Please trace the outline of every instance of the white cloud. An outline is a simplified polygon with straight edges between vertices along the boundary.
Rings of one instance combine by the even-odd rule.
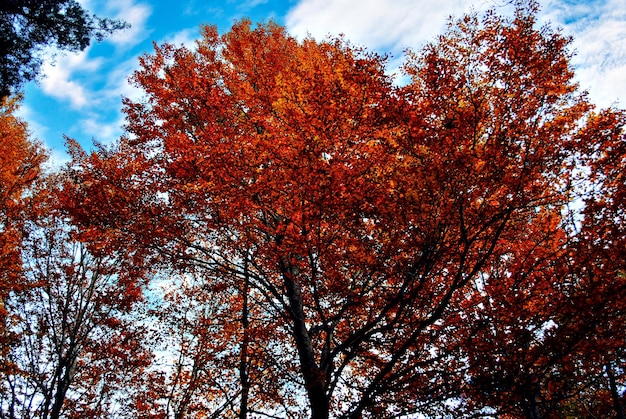
[[[195,49],[195,43],[200,37],[199,28],[196,27],[191,29],[185,29],[168,35],[162,40],[156,44],[168,43],[178,47],[182,45],[190,49]]]
[[[118,31],[106,38],[106,42],[109,42],[119,47],[123,47],[127,48],[138,44],[144,40],[150,35],[146,28],[147,21],[152,12],[151,6],[146,3],[135,2],[134,0],[78,0],[85,9],[101,18],[108,18],[125,21],[132,26],[128,29]]]
[[[116,139],[121,134],[122,130],[121,128],[122,124],[122,120],[114,121],[102,121],[99,115],[92,114],[80,121],[80,127],[82,131],[92,133],[96,141],[104,143],[107,143]]]
[[[70,157],[64,150],[53,148],[47,148],[49,158],[43,168],[51,172],[56,172],[72,160]]]
[[[240,10],[249,10],[254,8],[260,5],[268,3],[268,0],[246,0],[244,1],[239,3],[237,7]]]
[[[398,67],[402,51],[407,48],[417,49],[444,31],[449,16],[459,16],[472,10],[481,11],[494,7],[498,13],[510,14],[511,8],[507,1],[479,0],[473,2],[462,0],[391,0],[384,2],[377,0],[301,0],[286,16],[286,26],[291,33],[301,38],[309,34],[318,40],[330,35],[344,34],[349,41],[381,53],[392,53],[396,58],[389,66]],[[623,0],[593,0],[585,2],[575,2],[559,0],[543,0],[538,20],[543,23],[550,21],[553,28],[562,28],[564,33],[574,37],[573,48],[577,53],[573,61],[581,88],[589,90],[591,100],[602,107],[615,104],[616,99],[621,97],[623,107],[626,100],[626,4]]]
[[[122,97],[127,97],[135,99],[140,97],[144,94],[140,89],[132,85],[129,81],[129,79],[134,72],[139,68],[139,62],[136,56],[132,56],[132,57],[121,62],[110,71],[107,75],[107,83],[106,87],[102,92],[110,100],[115,100],[119,101]],[[118,103],[117,108],[121,107]]]
[[[486,0],[480,0],[475,4],[462,0],[395,0],[384,2],[377,0],[303,0],[288,13],[286,20],[286,25],[291,33],[299,37],[309,34],[318,40],[329,34],[333,35],[344,34],[352,43],[383,52],[401,51],[406,48],[418,48],[425,42],[430,40],[443,31],[450,15],[458,16],[471,10],[483,10],[494,5]]]
[[[94,72],[100,68],[102,63],[102,59],[88,59],[88,49],[77,53],[65,53],[57,55],[53,62],[47,62],[42,67],[41,89],[48,95],[61,100],[68,100],[73,108],[79,108],[88,104],[90,100],[89,93],[84,86],[75,80],[74,75],[78,72]]]
[[[149,5],[142,3],[134,3],[126,0],[107,1],[107,10],[113,13],[115,18],[123,20],[127,22],[132,26],[128,29],[122,30],[115,33],[106,40],[119,47],[123,47],[127,48],[136,45],[144,40],[149,36],[149,32],[146,28],[146,23],[153,10]]]
[[[102,99],[115,95],[119,97],[119,92],[99,92],[93,87],[107,75],[108,71],[102,72],[105,57],[93,58],[88,58],[92,47],[86,49],[78,53],[57,53],[51,49],[47,55],[52,56],[56,53],[54,60],[43,65],[41,71],[42,76],[40,84],[44,93],[59,100],[66,101],[75,109],[102,105]],[[106,40],[111,43],[124,48],[130,47],[142,41],[148,36],[145,27],[145,23],[151,12],[151,8],[144,4],[126,0],[113,0],[105,2],[101,1],[81,0],[83,7],[101,17],[108,17],[125,20],[133,26],[129,29],[117,32]],[[129,76],[130,72],[122,78]]]
[[[474,3],[466,0],[391,0],[384,2],[377,0],[302,0],[288,14],[285,20],[288,31],[300,39],[310,35],[319,40],[329,36],[344,35],[348,41],[355,45],[383,54],[390,54],[388,65],[388,72],[395,75],[399,83],[406,81],[398,70],[404,61],[404,49],[418,50],[426,43],[433,40],[444,31],[451,17],[459,17],[466,13],[473,11],[479,12],[494,7],[504,14],[511,6],[502,6],[494,0],[478,0]]]
[[[588,90],[592,101],[601,107],[605,107],[617,104],[622,106],[626,105],[626,4],[621,0],[598,0],[569,8],[562,2],[551,1],[546,4],[545,13],[555,26],[563,28],[564,33],[574,38],[572,47],[576,54],[572,61],[575,68],[578,80],[582,88]]]

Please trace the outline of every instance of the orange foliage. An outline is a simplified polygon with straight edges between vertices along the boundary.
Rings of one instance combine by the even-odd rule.
[[[25,223],[28,234],[22,242],[22,289],[13,291],[6,305],[13,321],[6,329],[13,335],[12,346],[6,351],[13,368],[0,374],[0,409],[10,417],[37,417],[41,418],[78,417],[103,417],[110,414],[119,415],[126,409],[131,409],[129,397],[140,383],[141,371],[150,363],[150,355],[142,341],[145,331],[134,316],[129,316],[142,300],[141,278],[136,267],[129,269],[124,256],[94,256],[80,243],[73,240],[71,227],[64,222],[64,215],[58,207],[55,192],[55,177],[46,178],[46,188],[38,196],[39,214]]]
[[[12,321],[6,307],[7,301],[11,293],[22,290],[24,285],[21,266],[21,253],[24,223],[32,214],[30,190],[40,174],[41,164],[45,161],[46,157],[39,145],[29,139],[26,124],[14,115],[18,105],[18,99],[3,98],[0,110],[0,341],[2,349],[0,364],[0,371],[4,371],[9,366],[4,362],[10,344],[13,338],[7,330],[8,324]]]
[[[520,416],[538,409],[522,407],[524,385],[540,383],[542,394],[562,392],[564,381],[553,377],[595,356],[581,338],[596,332],[583,321],[588,312],[570,302],[585,295],[595,304],[614,304],[618,300],[583,281],[579,272],[561,267],[562,262],[584,265],[563,211],[579,191],[576,165],[585,161],[598,177],[598,188],[622,188],[618,173],[624,160],[615,163],[614,181],[608,185],[593,157],[602,133],[609,132],[605,156],[622,140],[623,120],[612,110],[598,120],[573,81],[566,38],[545,28],[535,29],[535,5],[521,5],[510,21],[489,12],[482,21],[471,15],[452,23],[447,33],[408,59],[405,69],[412,82],[397,88],[385,73],[385,59],[355,48],[342,39],[297,41],[274,23],[253,27],[243,20],[221,37],[214,27],[205,27],[195,50],[165,44],[143,59],[133,81],[147,93],[146,101],[125,101],[127,133],[116,146],[87,154],[72,142],[73,164],[61,198],[94,253],[126,252],[139,267],[147,262],[179,270],[180,278],[202,278],[197,285],[170,293],[162,316],[178,346],[179,360],[173,373],[162,375],[150,393],[163,401],[145,409],[157,418],[165,403],[182,414],[240,416],[254,410],[285,417],[302,417],[302,401],[307,400],[311,419],[378,417],[417,413],[441,415],[449,400],[465,403],[464,409],[489,407]],[[568,352],[556,355],[557,341],[567,335]],[[567,377],[579,386],[583,368]],[[503,384],[491,376],[497,372],[513,382]]]

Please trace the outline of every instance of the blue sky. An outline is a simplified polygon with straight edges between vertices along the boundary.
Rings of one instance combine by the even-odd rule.
[[[121,97],[137,98],[142,94],[127,83],[127,79],[138,66],[138,56],[152,51],[152,43],[192,44],[198,37],[200,24],[214,24],[223,32],[228,30],[234,21],[246,17],[256,22],[273,19],[299,38],[307,34],[320,39],[329,34],[344,34],[351,42],[381,53],[392,53],[391,67],[400,65],[403,50],[408,47],[415,49],[444,30],[448,15],[458,16],[471,10],[481,11],[493,7],[505,14],[510,12],[505,0],[220,0],[80,0],[86,8],[102,17],[121,18],[131,23],[132,27],[80,53],[57,55],[53,63],[44,65],[41,81],[27,85],[21,115],[29,124],[33,136],[50,148],[53,161],[57,164],[66,160],[63,134],[75,139],[88,149],[94,140],[106,144],[115,140],[122,132]],[[539,0],[542,7],[539,19],[563,30],[565,34],[573,36],[576,55],[573,60],[581,87],[589,91],[591,100],[601,107],[613,106],[626,107],[626,0]]]

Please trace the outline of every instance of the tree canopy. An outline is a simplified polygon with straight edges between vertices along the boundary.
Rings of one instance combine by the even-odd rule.
[[[2,350],[0,362],[0,370],[5,371],[8,367],[5,360],[13,336],[7,329],[13,314],[7,310],[6,304],[11,293],[23,288],[21,251],[25,222],[33,217],[32,206],[32,201],[29,197],[29,193],[40,176],[42,163],[46,160],[46,156],[41,147],[38,143],[30,141],[28,137],[26,123],[14,115],[18,106],[18,99],[3,98],[0,110],[0,329],[0,342],[2,342]]]
[[[483,19],[469,15],[451,24],[449,31],[419,52],[410,54],[405,69],[412,82],[399,88],[385,72],[385,59],[363,51],[340,39],[297,41],[274,23],[253,27],[245,20],[220,37],[214,27],[206,27],[195,50],[164,45],[143,59],[133,81],[147,93],[146,101],[125,101],[128,133],[114,149],[88,154],[75,150],[68,208],[83,231],[108,246],[128,246],[198,274],[213,296],[233,317],[225,334],[210,315],[194,333],[240,362],[232,364],[228,380],[239,380],[240,387],[224,392],[224,400],[239,400],[231,412],[236,416],[263,399],[263,412],[299,416],[302,400],[307,399],[311,418],[407,415],[420,413],[436,415],[453,399],[464,405],[535,417],[549,415],[570,393],[548,379],[582,362],[598,377],[605,363],[597,363],[624,342],[618,326],[593,348],[584,343],[594,328],[586,311],[569,306],[578,297],[597,299],[607,317],[600,321],[611,329],[623,321],[616,298],[623,288],[623,266],[594,266],[613,292],[609,296],[575,269],[591,269],[583,251],[569,247],[583,241],[566,208],[575,199],[594,199],[582,191],[579,165],[594,160],[603,141],[623,142],[624,114],[612,110],[597,116],[574,82],[567,39],[547,28],[535,29],[534,5],[519,6],[511,21],[489,12]],[[522,358],[495,355],[509,350],[507,339],[487,335],[505,333]],[[585,386],[580,368],[568,377],[571,386]],[[550,301],[546,308],[522,298],[524,294]],[[608,224],[616,223],[622,215],[614,214]]]
[[[13,368],[4,374],[3,415],[29,418],[11,408],[17,405],[39,417],[88,414],[104,417],[274,417],[297,418],[477,417],[544,418],[574,416],[623,417],[626,352],[626,282],[624,184],[626,112],[616,109],[596,110],[575,82],[568,39],[548,26],[536,27],[534,2],[519,2],[513,17],[467,15],[451,22],[446,32],[419,51],[409,52],[403,70],[411,81],[399,87],[387,72],[387,60],[339,38],[297,40],[276,23],[237,22],[224,35],[206,25],[194,49],[164,44],[142,58],[132,81],[146,93],[142,100],[125,99],[126,133],[116,144],[87,152],[68,138],[72,162],[49,183],[39,205],[48,208],[30,222],[30,234],[21,240],[26,287],[5,297],[17,320],[5,327],[14,336]],[[93,388],[106,389],[99,399]]]

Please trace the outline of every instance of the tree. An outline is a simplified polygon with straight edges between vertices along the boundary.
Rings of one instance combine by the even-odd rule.
[[[464,344],[453,333],[464,325],[476,292],[475,282],[487,272],[496,272],[513,245],[559,216],[562,208],[571,200],[568,189],[573,180],[571,166],[581,149],[579,140],[591,108],[573,81],[566,38],[545,28],[535,29],[536,5],[520,3],[512,20],[489,13],[482,20],[469,15],[451,24],[448,32],[409,59],[405,69],[412,79],[408,86],[397,88],[385,73],[385,59],[353,47],[341,39],[298,41],[272,23],[254,28],[244,20],[220,37],[214,27],[206,27],[195,51],[164,45],[143,59],[134,80],[148,95],[144,102],[125,101],[128,134],[114,147],[87,154],[73,147],[73,163],[63,201],[79,229],[96,243],[144,252],[166,266],[193,267],[216,284],[206,297],[241,320],[238,333],[211,335],[221,351],[228,347],[233,358],[249,360],[246,348],[276,346],[286,350],[277,370],[264,365],[271,382],[280,369],[288,371],[290,393],[306,401],[312,419],[403,416],[417,413],[443,415],[450,400],[462,400],[468,359],[460,355]],[[255,330],[246,323],[245,301],[252,301],[277,334]],[[242,396],[250,383],[240,367],[239,384]],[[275,399],[260,408],[271,413]],[[194,335],[212,331],[208,326]]]
[[[18,103],[18,98],[10,99],[4,97],[0,111],[0,329],[0,338],[2,350],[0,362],[0,372],[10,368],[5,357],[14,337],[8,330],[8,324],[12,322],[12,316],[7,310],[6,305],[11,293],[22,290],[25,286],[22,273],[22,262],[21,255],[24,232],[24,223],[36,214],[36,198],[32,193],[41,174],[41,166],[47,157],[39,143],[29,140],[26,123],[14,116]]]
[[[85,49],[93,38],[99,41],[115,31],[129,27],[125,22],[108,19],[103,19],[88,13],[76,0],[5,0],[0,6],[0,97],[5,97],[18,90],[23,84],[36,78],[42,62],[42,48],[53,45],[61,50],[78,51]]]
[[[468,358],[468,385],[465,394],[467,404],[479,411],[487,407],[496,408],[498,414],[529,418],[563,417],[576,411],[597,417],[609,417],[614,410],[608,394],[608,381],[605,376],[605,357],[620,352],[624,342],[622,305],[625,289],[620,280],[602,281],[593,280],[580,273],[592,266],[590,260],[585,261],[578,252],[576,237],[568,237],[562,221],[553,214],[545,222],[527,230],[528,237],[511,245],[510,251],[481,279],[464,315],[466,319],[473,319],[472,326],[459,328],[456,335],[460,340],[467,339],[460,355]]]
[[[184,274],[172,272],[155,282],[159,285],[152,290],[153,295],[163,295],[163,301],[154,296],[152,313],[159,344],[150,348],[162,356],[151,367],[150,403],[145,403],[145,411],[155,416],[175,417],[244,418],[261,412],[270,413],[276,417],[296,417],[302,410],[302,403],[291,397],[290,384],[297,380],[292,367],[286,369],[284,359],[291,349],[282,343],[287,339],[274,318],[268,315],[245,287],[245,280],[239,289],[224,287],[223,278],[206,277],[201,270],[187,268]],[[223,296],[230,295],[228,303],[214,297],[217,288]],[[232,350],[239,346],[238,352]]]
[[[615,389],[613,367],[623,381],[624,307],[626,285],[621,274],[624,270],[623,245],[620,240],[624,217],[619,196],[624,184],[618,179],[624,167],[623,151],[625,116],[621,111],[607,110],[597,114],[590,114],[576,141],[582,146],[576,160],[578,166],[585,160],[592,176],[579,179],[568,188],[577,199],[586,201],[582,210],[579,204],[558,212],[538,214],[538,219],[524,229],[525,235],[509,245],[509,250],[484,273],[464,315],[475,321],[472,327],[459,328],[457,335],[467,339],[464,352],[469,361],[467,398],[478,404],[478,410],[486,406],[497,407],[498,413],[530,418],[561,417],[571,414],[597,417],[622,416],[622,396],[611,391],[610,386]]]
[[[54,176],[48,182],[42,194],[46,194],[42,207],[44,214],[27,222],[27,235],[22,249],[23,259],[23,288],[13,291],[5,304],[13,319],[7,329],[15,338],[6,355],[13,368],[3,371],[0,377],[0,416],[4,418],[36,418],[45,419],[89,417],[134,417],[133,393],[129,389],[138,390],[141,370],[148,365],[151,359],[142,342],[144,328],[131,313],[141,300],[141,272],[136,268],[127,266],[113,255],[104,253],[90,253],[85,246],[71,239],[72,232],[55,203]]]
[[[598,140],[590,154],[591,181],[592,189],[585,197],[585,204],[579,237],[575,250],[578,275],[594,286],[594,294],[604,295],[609,304],[596,303],[597,332],[601,337],[600,348],[602,357],[597,362],[603,365],[606,373],[614,412],[617,418],[625,418],[626,400],[624,393],[619,393],[617,382],[625,383],[626,359],[626,337],[624,333],[626,326],[624,299],[626,291],[626,184],[623,174],[626,168],[626,137],[624,133],[626,124],[626,116],[624,112],[612,112],[606,111],[595,116],[585,138],[592,136]],[[581,303],[589,304],[589,297],[585,300],[580,299]]]

